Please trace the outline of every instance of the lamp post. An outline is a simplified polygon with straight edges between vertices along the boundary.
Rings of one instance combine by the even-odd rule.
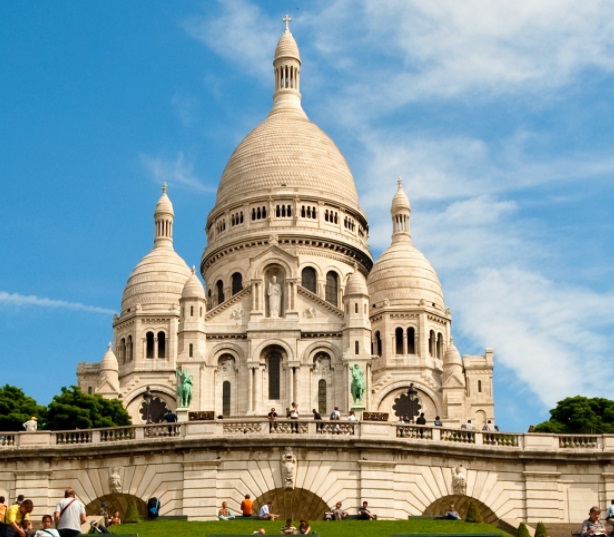
[[[147,386],[143,396],[145,406],[146,422],[148,425],[150,422],[150,404],[152,397],[153,397],[149,386]]]
[[[419,401],[416,397],[418,391],[413,387],[413,383],[411,383],[409,388],[407,392],[408,400],[408,404],[410,415],[410,421],[413,425],[414,421],[414,417],[418,414],[421,406]]]

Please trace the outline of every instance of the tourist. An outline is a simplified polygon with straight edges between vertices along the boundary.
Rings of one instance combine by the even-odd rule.
[[[274,520],[278,519],[281,515],[272,513],[273,504],[269,501],[263,505],[260,509],[259,514],[259,518],[263,520]]]
[[[31,418],[22,424],[23,428],[28,432],[33,432],[37,431],[37,418],[33,415]]]
[[[21,526],[25,533],[26,537],[33,537],[34,533],[32,523],[29,519],[23,519],[21,523]]]
[[[584,521],[581,528],[580,537],[588,537],[593,536],[606,535],[606,530],[604,524],[599,520],[600,514],[600,508],[596,506],[592,506],[589,512],[589,518]]]
[[[6,511],[4,531],[3,537],[14,537],[18,536],[22,537],[26,537],[26,533],[22,527],[23,520],[27,520],[33,509],[33,502],[28,499],[24,499],[21,504],[16,503],[10,506]]]
[[[178,419],[177,415],[171,409],[167,409],[166,413],[164,415],[164,421],[170,424],[175,423],[179,420]],[[168,431],[169,435],[173,436],[177,434],[177,427],[172,425],[168,425]]]
[[[116,511],[109,519],[108,526],[114,525],[121,525],[122,522],[119,511]]]
[[[260,529],[253,531],[252,534],[259,534],[263,535],[267,533],[266,532],[264,528],[260,528]]]
[[[357,418],[354,411],[352,411],[354,410],[350,411],[348,417],[348,421],[357,421]]]
[[[268,414],[267,416],[269,421],[269,431],[272,432],[277,429],[277,424],[273,422],[276,420],[278,416],[275,410],[275,408],[271,408],[271,410]]]
[[[292,433],[298,433],[298,419],[299,417],[298,404],[292,402],[292,406],[289,415],[290,419],[294,421],[291,422],[291,429]]]
[[[310,534],[312,530],[307,520],[303,519],[300,520],[299,529],[299,534],[304,535]]]
[[[69,487],[65,491],[64,498],[57,503],[54,514],[55,524],[61,537],[75,537],[81,534],[81,525],[86,522],[85,506],[77,499],[74,489]]]
[[[426,425],[427,422],[425,417],[424,413],[420,413],[419,417],[416,420],[416,424],[421,425]]]
[[[281,528],[281,534],[290,535],[296,535],[297,533],[297,528],[293,526],[291,517],[286,520],[286,524],[285,526]]]
[[[358,510],[358,519],[363,520],[377,520],[377,515],[372,514],[368,507],[368,503],[367,501],[363,501],[362,505]]]
[[[332,517],[335,520],[339,521],[344,519],[347,518],[348,514],[342,507],[342,501],[341,503],[340,501],[335,504],[335,508],[331,511]]]
[[[330,416],[330,420],[340,420],[341,416],[341,414],[338,406],[335,406]]]
[[[227,501],[223,501],[221,507],[218,512],[218,519],[221,520],[233,520],[236,518],[235,517],[227,506]]]
[[[4,496],[0,496],[0,528],[2,525],[1,521],[4,521],[7,508],[7,506],[5,503],[6,500]]]
[[[461,520],[461,518],[457,511],[456,512],[454,504],[450,504],[448,507],[448,511],[444,514],[444,518],[450,520]]]
[[[314,409],[312,411],[314,418],[314,420],[318,422],[316,425],[316,432],[321,432],[323,429],[322,417],[320,413]]]
[[[253,502],[250,495],[246,494],[240,506],[240,508],[242,512],[242,516],[245,517],[252,517],[253,515]]]
[[[606,521],[612,521],[614,518],[614,499],[611,500],[611,504],[608,508],[607,514],[606,517]],[[1,496],[0,498],[1,500]]]
[[[44,515],[42,518],[42,529],[38,530],[34,535],[34,537],[60,537],[57,529],[51,527],[53,519],[51,515]]]
[[[486,424],[483,426],[482,431],[487,432],[492,432],[494,429],[493,425],[491,420],[488,420]]]
[[[466,423],[462,424],[461,427],[463,429],[470,430],[474,430],[474,427],[471,421],[471,419],[468,419]]]
[[[433,425],[437,427],[439,427],[443,426],[442,420],[441,420],[440,416],[437,415],[435,418]]]

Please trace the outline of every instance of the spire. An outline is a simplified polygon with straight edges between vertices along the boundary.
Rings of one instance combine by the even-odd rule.
[[[299,49],[289,28],[289,24],[292,19],[287,15],[282,20],[285,24],[285,30],[277,44],[273,63],[275,75],[275,89],[273,97],[274,101],[273,111],[286,108],[292,108],[302,110],[301,106],[300,81],[300,69],[301,63]]]
[[[392,201],[391,210],[393,229],[392,238],[392,242],[405,241],[411,241],[410,228],[410,216],[411,210],[409,201],[403,189],[403,184],[402,179],[400,176],[397,181],[397,191]]]
[[[174,212],[172,204],[167,194],[167,185],[165,181],[162,187],[162,194],[156,205],[154,216],[155,226],[155,231],[154,248],[161,247],[170,247],[172,250],[173,238],[172,232],[174,217]]]

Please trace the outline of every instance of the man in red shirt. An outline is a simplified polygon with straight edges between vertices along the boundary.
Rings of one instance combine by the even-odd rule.
[[[242,516],[245,517],[249,517],[253,516],[253,503],[251,499],[249,494],[247,494],[242,502],[240,507],[242,512]]]

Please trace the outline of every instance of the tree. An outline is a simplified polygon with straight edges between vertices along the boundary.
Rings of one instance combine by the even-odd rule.
[[[48,406],[46,428],[52,430],[84,429],[130,425],[131,421],[130,417],[120,401],[116,399],[104,399],[99,394],[94,395],[84,394],[76,385],[69,388],[63,387],[60,395],[56,395]]]
[[[530,537],[530,534],[527,527],[524,523],[520,523],[520,524],[516,533],[516,537]]]
[[[18,431],[23,430],[23,423],[33,417],[35,417],[42,423],[46,410],[44,406],[38,404],[33,398],[26,396],[20,388],[8,385],[8,384],[0,389],[0,431]]]
[[[470,501],[468,505],[467,516],[466,514],[465,520],[466,522],[477,523],[482,523],[482,518],[479,510],[474,501]]]
[[[536,528],[534,537],[548,537],[548,534],[545,526],[543,522],[539,521],[536,527]]]
[[[589,398],[581,396],[567,398],[558,402],[555,408],[550,411],[550,419],[535,426],[534,432],[592,434],[600,433],[607,434],[614,433],[614,401],[602,398]]]
[[[134,498],[130,498],[124,517],[123,522],[126,523],[136,523],[140,522],[140,517],[138,512],[138,508],[136,502]]]

